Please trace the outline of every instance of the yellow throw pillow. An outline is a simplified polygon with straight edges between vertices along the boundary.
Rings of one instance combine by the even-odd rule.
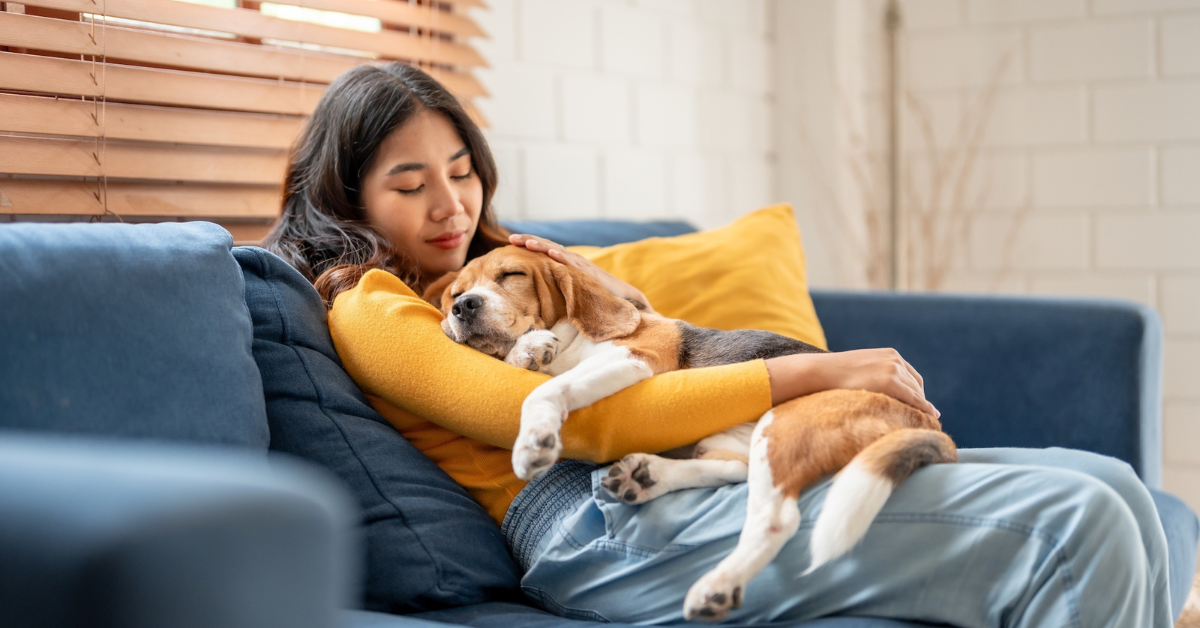
[[[722,228],[667,238],[654,238],[608,247],[570,247],[607,271],[636,287],[646,295],[656,311],[667,317],[682,319],[697,326],[726,330],[739,329],[759,329],[775,332],[824,348],[826,340],[807,289],[805,260],[799,230],[790,205],[780,204],[755,211]]]

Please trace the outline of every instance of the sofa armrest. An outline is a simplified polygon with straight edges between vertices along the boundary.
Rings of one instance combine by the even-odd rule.
[[[224,449],[173,446],[159,443],[42,437],[0,431],[0,608],[4,609],[3,625],[52,627],[71,626],[295,628],[300,626],[329,627],[341,623],[341,608],[351,601],[355,554],[351,542],[355,511],[339,487],[323,473],[295,462]]]
[[[813,291],[812,297],[832,351],[893,346],[923,375],[928,397],[941,411],[943,426],[961,447],[1069,447],[1110,455],[1129,462],[1147,485],[1158,489],[1161,483],[1162,329],[1155,311],[1139,304],[1109,300]]]

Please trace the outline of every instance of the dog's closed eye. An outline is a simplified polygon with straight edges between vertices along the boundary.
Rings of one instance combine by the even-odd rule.
[[[512,276],[526,276],[526,273],[522,271],[508,271],[501,273],[497,280],[497,281],[501,281],[506,278]]]

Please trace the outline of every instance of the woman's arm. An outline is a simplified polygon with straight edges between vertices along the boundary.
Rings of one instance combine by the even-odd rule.
[[[463,436],[499,447],[511,448],[519,430],[521,406],[527,394],[550,377],[518,368],[449,340],[439,326],[443,315],[412,292],[398,278],[381,271],[369,271],[355,288],[338,296],[329,314],[329,328],[345,369],[364,391]],[[738,424],[757,419],[773,405],[768,371],[762,360],[725,366],[672,372],[653,377],[583,409],[572,412],[563,429],[564,456],[604,463],[631,453],[662,451],[689,444]]]
[[[772,404],[776,405],[790,399],[830,389],[868,390],[888,395],[939,418],[941,413],[925,398],[922,376],[892,348],[856,350],[832,353],[811,353],[791,355],[765,360],[770,380]]]

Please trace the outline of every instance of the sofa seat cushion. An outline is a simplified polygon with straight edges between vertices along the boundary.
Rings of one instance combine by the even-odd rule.
[[[268,432],[259,374],[251,354],[252,333],[239,270],[231,255],[232,237],[214,223],[141,224],[16,224],[0,226],[0,409],[0,427],[4,428],[237,445],[266,451]]]
[[[325,324],[326,309],[317,293],[304,277],[272,253],[252,246],[233,250],[246,278],[245,298],[254,321],[254,355],[262,375],[273,450],[287,452],[316,462],[338,474],[360,502],[366,554],[365,608],[398,613],[478,603],[518,595],[519,575],[495,524],[482,508],[458,485],[376,413],[342,367]]]

